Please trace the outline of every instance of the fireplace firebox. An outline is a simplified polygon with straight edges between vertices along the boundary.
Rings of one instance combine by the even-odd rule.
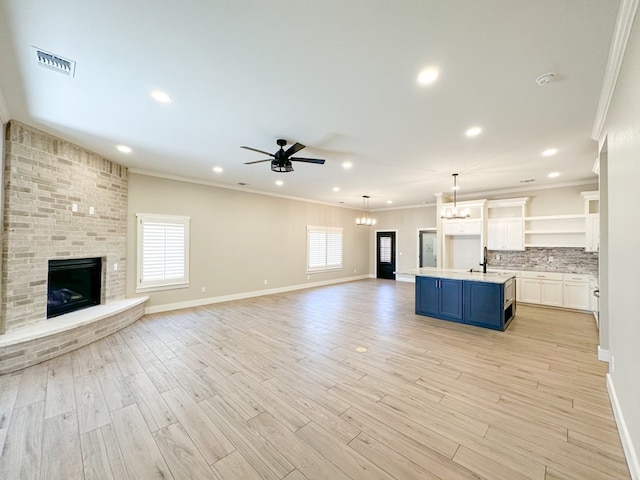
[[[47,308],[47,319],[67,313],[100,304],[101,298],[102,270],[102,257],[91,258],[56,260],[49,260]]]

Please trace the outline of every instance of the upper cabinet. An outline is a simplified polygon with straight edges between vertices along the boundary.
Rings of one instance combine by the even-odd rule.
[[[599,191],[589,191],[587,192],[581,192],[584,199],[585,223],[585,251],[590,252],[599,252],[600,225],[599,204]]]
[[[488,210],[487,231],[487,248],[490,250],[524,250],[524,222],[525,208],[529,197],[523,197],[521,198],[516,198],[488,201],[487,206]]]
[[[524,224],[522,218],[508,218],[504,219],[488,219],[487,226],[487,248],[490,250],[524,250]]]
[[[445,235],[480,235],[482,230],[482,222],[480,218],[467,218],[463,219],[443,219],[443,231]]]

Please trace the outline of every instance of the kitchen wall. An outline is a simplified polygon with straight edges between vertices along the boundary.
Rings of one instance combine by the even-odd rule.
[[[582,248],[528,248],[524,251],[488,251],[488,268],[494,268],[518,270],[528,270],[585,274],[598,275],[598,254],[587,252]],[[553,260],[549,261],[550,256]]]
[[[601,168],[606,168],[608,207],[604,213],[608,216],[607,230],[608,254],[605,258],[607,263],[600,266],[608,272],[608,289],[600,292],[608,297],[609,369],[610,391],[628,461],[635,479],[640,477],[640,381],[638,381],[640,368],[640,313],[638,297],[640,290],[640,257],[638,243],[640,236],[640,216],[636,211],[636,206],[640,204],[640,189],[638,185],[640,177],[640,61],[640,17],[636,15],[633,24],[614,92],[606,117],[604,128],[599,141],[607,146],[607,161]]]
[[[148,296],[147,309],[156,310],[201,303],[225,296],[304,286],[319,282],[339,281],[370,274],[370,228],[355,226],[355,219],[359,211],[340,207],[294,200],[139,174],[129,173],[128,233],[127,254],[130,259],[136,259],[136,213],[148,213],[190,216],[190,287],[143,293]],[[344,268],[339,271],[306,274],[306,225],[343,227]],[[136,261],[131,261],[127,270],[127,297],[135,297]]]
[[[374,211],[373,215],[378,221],[375,230],[397,230],[397,270],[401,271],[418,267],[418,230],[423,229],[436,229],[439,215],[434,204],[411,208],[404,208]],[[584,249],[566,248],[529,248],[523,252],[493,252],[489,264],[495,268],[525,269],[592,273],[597,274],[598,255],[585,253]],[[598,190],[597,178],[594,174],[594,181],[578,185],[564,186],[556,188],[520,190],[491,194],[481,193],[461,195],[464,200],[529,197],[526,215],[531,216],[574,214],[584,213],[584,201],[580,192]],[[465,268],[481,268],[475,264],[480,263],[480,236],[465,237],[455,236],[447,250],[457,256],[463,255],[463,260],[452,259],[453,264]],[[375,273],[375,256],[374,235],[371,240],[372,250],[371,271]],[[548,256],[554,256],[554,262],[549,265]],[[502,256],[498,262],[493,256],[498,253]]]

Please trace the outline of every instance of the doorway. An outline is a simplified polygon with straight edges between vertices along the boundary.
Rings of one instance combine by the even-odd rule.
[[[436,251],[437,234],[436,230],[419,230],[419,267],[437,267],[437,249]]]
[[[377,278],[396,280],[395,270],[396,271],[396,232],[376,232],[376,252]]]

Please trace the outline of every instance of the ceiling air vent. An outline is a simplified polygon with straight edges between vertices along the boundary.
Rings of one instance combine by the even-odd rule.
[[[32,46],[32,48],[36,56],[37,64],[41,66],[55,71],[61,73],[70,77],[74,77],[76,62],[72,61],[60,56]]]

